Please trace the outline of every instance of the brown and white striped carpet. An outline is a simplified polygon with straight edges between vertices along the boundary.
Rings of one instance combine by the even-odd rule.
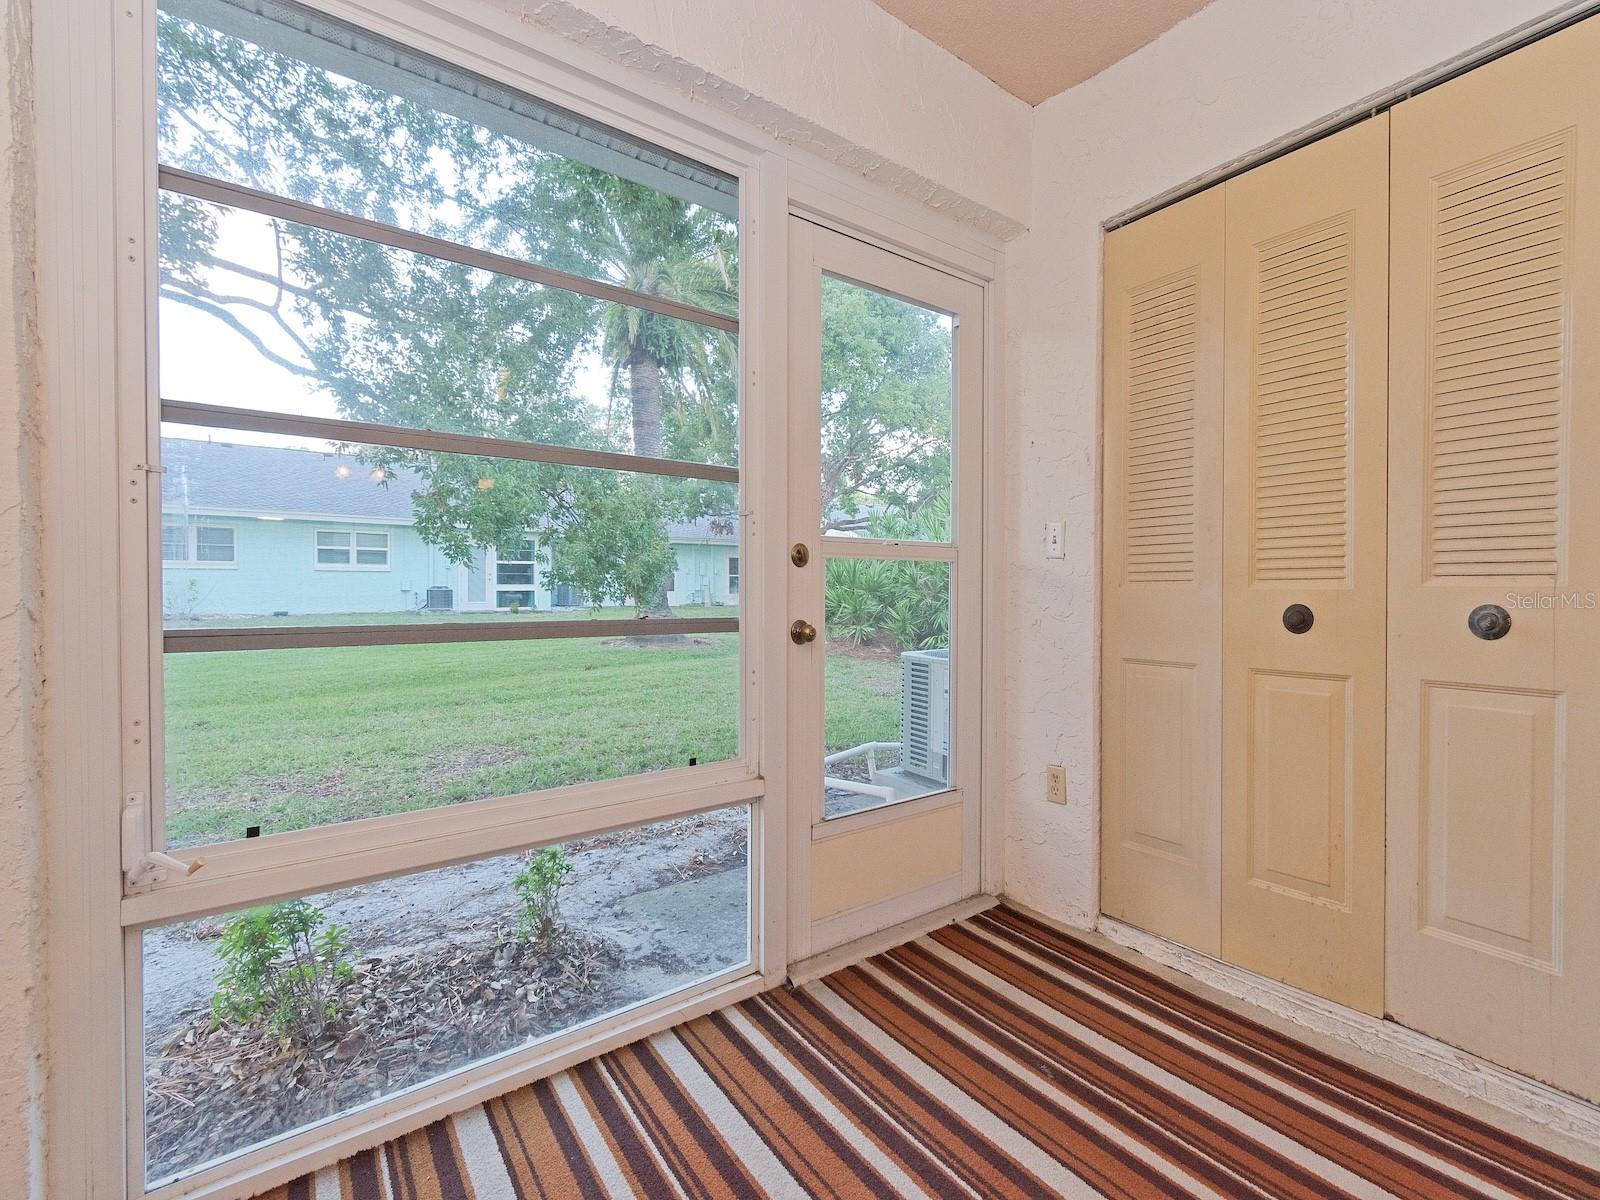
[[[967,1197],[1457,1197],[1600,1198],[1600,1175],[1217,1006],[1105,952],[1002,907],[796,990],[780,989],[638,1043],[270,1193],[272,1200],[519,1200],[530,1198]]]

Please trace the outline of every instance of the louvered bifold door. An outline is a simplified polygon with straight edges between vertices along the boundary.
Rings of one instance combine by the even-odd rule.
[[[1600,1101],[1600,608],[1600,246],[1600,22],[1589,20],[1408,101],[1394,110],[1389,848],[1390,918],[1389,1006],[1396,1019],[1516,1069]]]
[[[1379,116],[1227,182],[1222,889],[1222,952],[1229,961],[1368,1012],[1381,1012],[1383,967],[1383,816],[1387,218],[1387,118]]]
[[[1102,911],[1213,955],[1219,948],[1218,843],[1221,616],[1221,445],[1223,194],[1218,187],[1107,235],[1105,251],[1103,628],[1102,691]]]

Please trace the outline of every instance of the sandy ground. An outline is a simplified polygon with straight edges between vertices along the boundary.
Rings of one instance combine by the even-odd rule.
[[[626,977],[615,981],[623,994],[643,1000],[744,961],[749,950],[747,815],[741,808],[665,822],[657,826],[589,839],[569,847],[575,870],[561,897],[563,920],[619,945]],[[456,942],[473,942],[510,928],[516,915],[512,879],[522,866],[521,854],[341,890],[313,899],[334,923],[346,927],[360,958],[437,952]],[[215,987],[217,919],[151,931],[145,935],[145,1039],[157,1041],[208,1008]]]

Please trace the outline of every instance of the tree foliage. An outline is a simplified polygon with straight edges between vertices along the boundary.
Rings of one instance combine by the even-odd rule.
[[[289,222],[260,220],[257,243],[242,251],[241,218],[215,205],[165,192],[161,205],[161,299],[205,314],[348,419],[725,464],[738,462],[738,389],[735,340],[718,329]],[[512,136],[407,97],[163,11],[158,24],[159,153],[167,164],[720,312],[738,311],[737,225],[718,213]],[[670,522],[735,512],[732,488],[531,463],[356,446],[375,467],[411,469],[424,481],[412,497],[419,533],[456,562],[469,562],[475,546],[517,544],[532,531],[548,551],[545,585],[571,584],[595,603],[633,598],[647,612],[663,612],[674,559],[665,529]],[[853,527],[878,510],[919,511],[950,492],[950,334],[935,313],[831,278],[824,285],[822,509],[834,527]]]

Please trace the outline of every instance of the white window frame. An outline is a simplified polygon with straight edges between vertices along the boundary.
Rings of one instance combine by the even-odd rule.
[[[740,587],[740,560],[738,554],[732,554],[727,561],[727,572],[726,587],[728,596],[738,596]]]
[[[320,571],[386,572],[392,570],[392,537],[389,531],[349,528],[316,527],[313,532],[312,546],[313,568]],[[362,564],[358,562],[360,547],[358,542],[359,536],[378,536],[384,539],[384,562],[380,564]],[[331,563],[322,561],[322,551],[344,549],[350,556],[349,561],[342,563]],[[346,547],[325,546],[320,542],[324,535],[349,538]]]
[[[123,1100],[141,1094],[136,1038],[127,1037],[141,994],[137,930],[171,919],[568,839],[592,831],[739,803],[752,804],[751,889],[754,962],[751,967],[301,1132],[161,1190],[159,1196],[234,1200],[612,1047],[780,983],[787,973],[787,641],[786,444],[786,218],[791,211],[989,283],[990,304],[998,308],[1001,242],[786,145],[729,115],[576,50],[567,41],[504,14],[459,15],[420,0],[303,0],[308,6],[619,127],[739,177],[741,198],[740,374],[744,398],[740,461],[752,480],[741,497],[742,651],[741,758],[736,762],[483,802],[467,821],[460,809],[443,809],[224,846],[196,874],[126,897],[119,881],[129,830],[148,839],[152,829],[138,817],[161,770],[159,736],[151,736],[152,665],[160,656],[161,573],[148,548],[159,532],[159,417],[151,304],[156,288],[153,1],[58,0],[35,9],[41,402],[50,427],[79,431],[42,446],[43,508],[56,530],[45,555],[46,585],[62,600],[42,617],[55,712],[43,750],[51,794],[82,798],[53,808],[47,831],[48,1006],[53,1015],[45,1190],[57,1195],[139,1196],[138,1115]],[[998,890],[1000,854],[998,790],[986,788],[984,891]],[[987,395],[1000,394],[998,324],[988,323]],[[117,619],[106,621],[104,563],[120,562]],[[106,663],[120,664],[118,703],[105,704]],[[991,499],[984,520],[999,545],[1001,512]],[[106,420],[107,396],[115,396],[120,419]]]
[[[509,609],[509,604],[502,602],[501,597],[502,592],[526,592],[533,598],[527,607],[534,608],[538,590],[539,547],[535,539],[529,536],[518,549],[519,557],[504,557],[497,546],[495,551],[493,565],[493,608],[498,611]],[[501,584],[499,577],[500,566],[529,567],[530,581],[526,584]],[[528,552],[528,557],[519,556],[524,548]]]
[[[223,570],[238,569],[240,562],[240,548],[239,527],[236,523],[206,519],[188,518],[177,521],[164,517],[161,524],[161,565],[170,569]],[[228,560],[201,560],[198,556],[199,532],[200,528],[213,529],[226,529],[231,533],[233,557]],[[165,552],[165,533],[167,528],[180,527],[184,529],[187,559],[167,559]]]

